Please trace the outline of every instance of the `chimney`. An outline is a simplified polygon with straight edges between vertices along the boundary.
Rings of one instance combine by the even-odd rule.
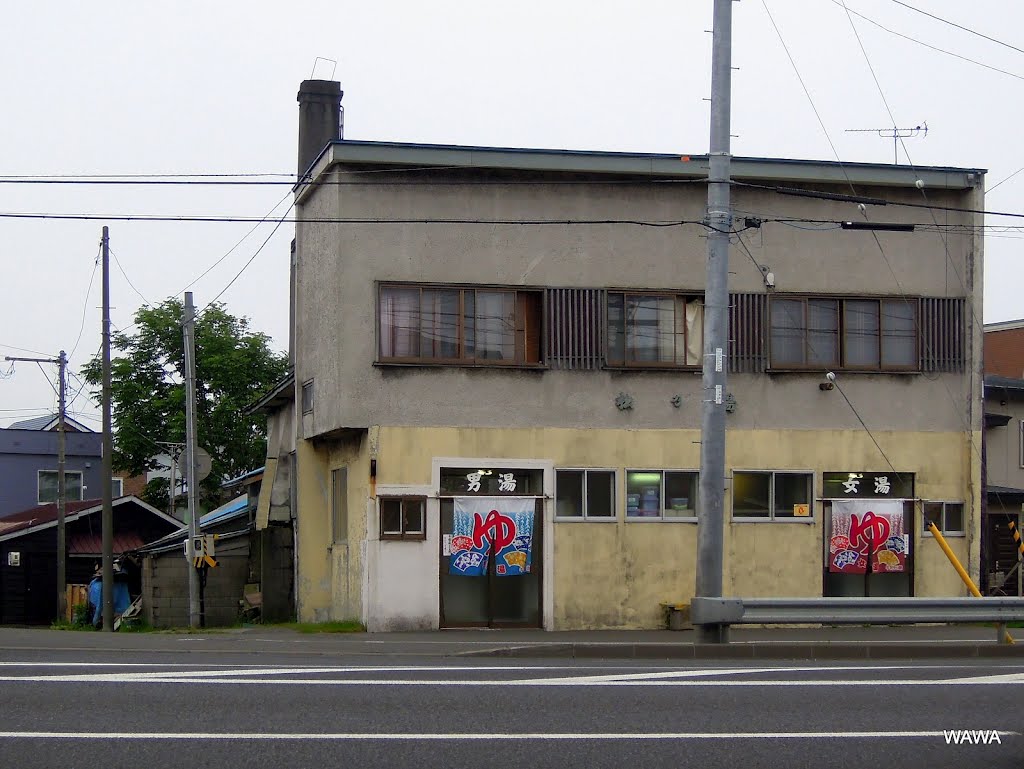
[[[301,83],[297,98],[299,106],[298,153],[298,176],[302,178],[327,144],[339,138],[341,101],[343,96],[339,82],[320,80],[306,80]]]

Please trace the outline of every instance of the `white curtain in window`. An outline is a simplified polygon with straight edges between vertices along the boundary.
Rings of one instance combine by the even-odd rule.
[[[384,358],[418,357],[420,336],[419,307],[420,298],[418,289],[410,289],[387,287],[380,290],[380,355]]]
[[[692,300],[686,303],[685,311],[686,329],[686,345],[685,358],[679,356],[676,362],[688,365],[702,365],[701,357],[703,353],[703,314],[704,304],[698,300]]]

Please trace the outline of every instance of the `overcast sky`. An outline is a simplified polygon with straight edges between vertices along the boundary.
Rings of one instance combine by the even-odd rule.
[[[5,9],[0,61],[5,119],[0,122],[0,180],[14,175],[294,173],[298,84],[310,76],[342,82],[347,139],[692,154],[707,153],[712,0],[520,0],[516,3],[435,1],[229,2],[107,2],[99,3],[13,3]],[[1023,2],[985,0],[968,4],[947,0],[844,0],[853,18],[834,0],[743,0],[734,4],[733,154],[835,160],[829,137],[843,162],[893,162],[893,142],[867,131],[893,124],[868,65],[869,61],[899,128],[928,123],[929,133],[905,140],[912,164],[987,168],[989,189],[1024,167],[1024,145],[1019,141],[1024,62]],[[102,222],[0,218],[3,287],[0,305],[0,356],[71,353],[75,373],[100,346],[100,280],[95,265]],[[242,223],[167,223],[110,221],[112,323],[127,328],[137,307],[176,295],[224,256],[254,225]],[[263,216],[289,197],[287,186],[104,186],[0,184],[0,212]],[[227,309],[271,336],[277,349],[287,349],[288,245],[294,226],[285,223],[243,271],[274,227],[265,223],[191,288],[199,308],[222,292]],[[1021,318],[1019,232],[987,235],[984,322]],[[54,368],[21,363],[0,384],[0,425],[55,409]],[[1024,172],[997,187],[987,198],[988,210],[1024,211]],[[73,403],[71,413],[98,430],[98,409],[83,392]],[[824,132],[779,39],[780,32],[828,132]],[[908,4],[998,40],[993,42],[906,8]],[[1013,219],[987,218],[987,224],[1018,224]]]

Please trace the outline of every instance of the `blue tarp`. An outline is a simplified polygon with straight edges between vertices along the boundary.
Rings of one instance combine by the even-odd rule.
[[[88,600],[93,609],[92,622],[96,626],[102,622],[102,580],[99,576],[90,581],[88,589]],[[113,603],[115,615],[120,615],[130,606],[131,600],[126,582],[119,580],[115,577],[113,588]]]

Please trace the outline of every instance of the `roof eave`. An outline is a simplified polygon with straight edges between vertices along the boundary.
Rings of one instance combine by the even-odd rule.
[[[622,175],[661,178],[706,179],[709,173],[709,156],[524,149],[345,141],[336,141],[326,147],[310,170],[310,182],[297,189],[297,203],[301,203],[328,170],[338,164],[451,168]],[[986,173],[984,169],[945,167],[918,167],[869,163],[846,163],[793,159],[732,157],[729,174],[736,180],[756,180],[789,183],[883,186],[913,188],[919,179],[929,189],[965,190],[975,187]]]

